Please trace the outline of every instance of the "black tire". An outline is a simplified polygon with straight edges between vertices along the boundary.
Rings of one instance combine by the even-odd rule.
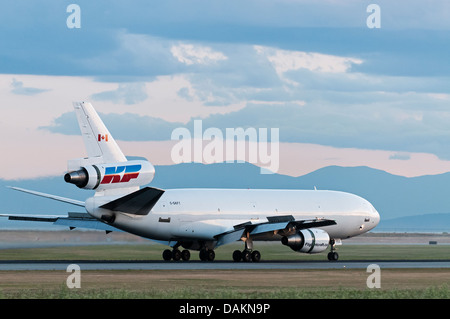
[[[339,257],[338,253],[336,252],[329,252],[327,256],[329,261],[337,261]]]
[[[242,252],[238,250],[235,250],[233,253],[233,261],[238,262],[242,260]]]
[[[167,249],[165,250],[164,250],[162,255],[164,260],[166,261],[170,261],[172,258],[172,251],[168,249]]]
[[[183,250],[181,253],[181,257],[183,261],[189,261],[190,259],[190,251],[188,250]]]
[[[215,252],[212,250],[208,250],[206,253],[207,261],[214,261],[215,257]]]
[[[252,261],[255,262],[259,262],[261,258],[261,255],[259,251],[256,250],[252,252],[251,257]]]
[[[246,250],[245,249],[242,253],[242,260],[245,262],[250,262],[252,260],[250,251]]]
[[[181,258],[181,253],[178,249],[174,249],[172,252],[172,257],[174,261],[179,261]]]

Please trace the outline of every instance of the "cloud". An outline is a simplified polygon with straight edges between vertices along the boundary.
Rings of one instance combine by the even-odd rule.
[[[109,128],[110,132],[114,132],[114,136],[116,139],[128,141],[159,141],[170,140],[171,132],[177,127],[183,126],[183,124],[178,122],[169,122],[158,118],[147,116],[140,116],[136,114],[129,113],[121,114],[110,113],[108,114],[99,114],[104,121],[106,126]]]
[[[170,140],[171,134],[175,128],[183,126],[183,124],[178,122],[169,122],[156,118],[148,116],[140,116],[136,114],[128,113],[121,114],[111,113],[106,114],[100,113],[99,114],[110,132],[113,134],[115,139],[126,141],[157,141]],[[67,135],[80,135],[80,130],[77,123],[75,112],[68,112],[55,119],[51,125],[39,127],[41,130],[45,130],[55,133]]]
[[[423,152],[435,154],[442,158],[450,158],[448,139],[450,135],[450,113],[448,109],[448,93],[427,93],[438,81],[434,79],[402,78],[368,75],[350,72],[340,73],[314,71],[300,69],[285,72],[286,76],[296,81],[297,86],[277,85],[268,88],[255,86],[239,87],[227,78],[229,74],[211,75],[204,79],[200,74],[180,76],[174,83],[174,77],[165,77],[153,82],[120,83],[117,90],[107,90],[90,95],[94,98],[110,103],[100,103],[105,121],[119,140],[136,141],[169,140],[173,129],[180,127],[192,128],[194,119],[202,118],[204,127],[216,127],[222,130],[239,127],[280,128],[280,141],[292,143],[310,143],[343,148],[354,148],[391,151],[400,154],[404,152]],[[79,135],[75,119],[64,114],[44,129],[54,132]],[[145,96],[150,95],[148,103],[134,103],[133,112],[121,115],[121,104],[143,101]],[[174,114],[162,111],[160,105],[166,105]],[[420,92],[420,83],[424,83],[424,92]],[[419,91],[408,91],[408,87],[415,87]],[[209,110],[211,105],[222,106]],[[448,79],[443,79],[443,83],[448,83]],[[103,113],[108,109],[113,113]],[[441,83],[440,91],[445,85]],[[234,58],[233,54],[227,63]]]
[[[211,64],[220,61],[226,60],[227,58],[222,52],[214,51],[209,47],[190,44],[180,44],[178,45],[173,45],[170,50],[173,55],[178,61],[187,65],[198,64]]]
[[[134,114],[122,115],[124,121],[138,130],[138,134],[124,134],[128,140],[163,138],[173,127],[173,121],[188,123],[201,116],[207,125],[221,128],[243,126],[280,128],[280,138],[287,142],[303,142],[340,147],[355,147],[367,149],[384,149],[400,154],[404,152],[430,152],[449,159],[450,113],[447,108],[450,92],[450,66],[447,62],[450,45],[450,20],[446,2],[436,1],[432,7],[420,3],[382,1],[377,3],[382,9],[382,30],[370,30],[365,26],[367,4],[356,1],[281,1],[276,4],[266,1],[253,1],[224,3],[196,1],[194,5],[175,0],[155,6],[142,0],[131,6],[117,2],[81,2],[83,24],[80,30],[68,30],[60,16],[66,14],[64,6],[51,4],[33,4],[26,13],[14,1],[7,4],[0,13],[0,26],[8,27],[8,32],[3,34],[0,52],[0,72],[14,74],[58,74],[96,78],[100,86],[83,94],[78,87],[69,94],[92,98],[105,111],[120,113],[121,105],[132,105]],[[18,97],[35,96],[46,91],[16,75],[8,91]],[[61,116],[47,129],[63,132],[67,118]],[[111,117],[112,125],[119,125],[120,121]],[[144,133],[145,126],[150,127],[151,134]],[[50,15],[43,12],[59,12],[63,14]],[[105,81],[118,83],[116,88]],[[151,130],[158,127],[164,134]],[[45,21],[36,17],[49,16]]]
[[[389,160],[399,160],[406,161],[411,159],[411,155],[409,154],[400,153],[396,153],[389,156]]]
[[[192,102],[194,100],[194,96],[193,95],[188,87],[183,87],[177,91],[177,95],[182,98],[190,102]]]
[[[46,74],[94,76],[150,76],[172,74],[188,63],[206,62],[205,56],[215,61],[229,55],[223,51],[222,55],[213,47],[218,44],[240,44],[273,47],[286,51],[314,52],[326,55],[353,57],[365,61],[360,65],[354,65],[355,69],[368,73],[404,75],[448,74],[450,67],[447,62],[447,53],[449,49],[450,12],[446,1],[434,1],[432,6],[422,1],[377,1],[382,9],[382,30],[369,30],[365,24],[368,14],[366,10],[368,4],[360,1],[281,1],[274,3],[267,1],[231,1],[226,4],[213,1],[196,1],[189,3],[177,0],[155,5],[146,1],[135,1],[132,5],[102,0],[93,2],[83,0],[78,3],[82,10],[82,28],[77,30],[69,30],[65,24],[66,5],[42,1],[29,4],[26,11],[16,2],[10,1],[0,10],[0,27],[9,31],[1,35],[2,47],[0,51],[0,72],[12,74]],[[177,59],[170,51],[175,48]]]
[[[119,83],[118,88],[115,90],[107,91],[96,93],[91,96],[92,100],[97,101],[110,101],[116,104],[123,103],[129,105],[134,104],[145,101],[148,97],[148,96],[145,90],[145,83]]]
[[[14,78],[13,79],[11,83],[12,88],[11,92],[14,94],[21,95],[32,96],[45,92],[50,90],[48,89],[42,89],[30,87],[24,87],[23,82],[19,81]]]
[[[351,68],[352,64],[360,64],[364,61],[360,59],[348,57],[343,57],[331,55],[312,52],[290,51],[277,49],[269,47],[257,46],[253,46],[257,53],[266,56],[268,60],[272,63],[278,74],[282,75],[285,72],[294,70],[305,69],[315,72],[338,73],[345,73]]]
[[[218,128],[235,127],[280,127],[280,139],[285,142],[312,143],[337,147],[350,147],[366,149],[380,149],[398,152],[428,152],[436,154],[443,158],[450,158],[450,150],[447,146],[447,138],[450,134],[450,114],[448,110],[448,97],[450,93],[450,77],[395,76],[360,72],[354,69],[373,61],[351,56],[282,49],[268,46],[230,43],[200,43],[167,39],[141,34],[132,34],[123,30],[117,33],[118,47],[109,54],[90,61],[100,69],[109,67],[119,74],[128,67],[143,73],[168,73],[168,77],[156,77],[150,82],[143,76],[134,78],[140,81],[119,83],[116,89],[103,89],[89,95],[95,101],[110,102],[117,105],[124,104],[137,106],[133,113],[152,115],[141,119],[137,114],[125,120],[139,133],[122,134],[126,140],[150,140],[168,138],[174,126],[171,121],[184,121],[189,128],[194,118],[203,117],[205,125]],[[165,113],[161,106],[169,103],[180,104]],[[151,130],[145,134],[145,127],[160,127],[163,135]],[[231,113],[231,106],[247,106]],[[182,111],[188,119],[176,117]],[[155,93],[163,97],[150,100]],[[217,109],[204,111],[205,107]],[[149,100],[149,105],[141,103]]]
[[[114,42],[113,48],[109,50],[104,50],[99,53],[78,59],[77,63],[85,70],[91,70],[90,72],[98,76],[131,77],[154,77],[160,75],[179,73],[182,69],[180,64],[172,55],[170,51],[173,41],[166,39],[145,34],[139,34],[131,33],[123,29],[109,31],[109,36]]]
[[[378,150],[388,150],[398,152],[420,152],[436,154],[442,159],[449,159],[448,136],[450,136],[450,129],[448,125],[450,118],[448,111],[436,110],[411,112],[409,109],[396,106],[397,101],[379,103],[351,104],[316,100],[318,101],[308,101],[302,105],[287,102],[283,104],[256,104],[248,103],[246,107],[238,111],[222,115],[216,114],[204,119],[204,127],[218,127],[223,130],[228,127],[279,128],[281,142],[308,143],[331,146],[341,148],[352,148]]]

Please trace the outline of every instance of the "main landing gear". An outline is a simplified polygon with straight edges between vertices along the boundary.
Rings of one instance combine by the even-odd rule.
[[[232,256],[234,261],[237,262],[241,261],[248,262],[259,262],[261,259],[261,253],[257,250],[253,250],[253,242],[248,233],[242,240],[245,242],[245,248],[243,251],[237,250],[234,251]],[[162,256],[165,261],[178,261],[182,260],[185,261],[189,261],[191,255],[188,249],[181,251],[178,249],[183,243],[177,243],[172,250],[168,249],[164,250]],[[188,248],[199,249],[200,247],[199,255],[201,261],[214,261],[215,257],[215,253],[213,249],[206,244],[201,242],[200,246],[194,248],[189,246],[182,246]]]
[[[171,261],[169,260],[178,261],[182,260],[185,261],[189,261],[189,260],[191,256],[190,251],[186,249],[181,251],[178,248],[183,244],[181,243],[177,243],[173,248],[173,250],[168,249],[164,250],[162,256],[165,261]],[[215,254],[214,250],[203,244],[201,249],[200,248],[199,256],[201,261],[213,261],[215,258]],[[189,248],[191,247],[187,247],[185,248]]]
[[[247,233],[247,235],[245,240],[245,248],[243,251],[237,250],[234,251],[232,256],[234,261],[237,262],[241,261],[248,262],[259,262],[261,258],[261,253],[257,250],[252,250],[253,246],[253,242]]]
[[[336,243],[334,239],[331,239],[330,242],[331,250],[328,254],[327,256],[329,261],[337,261],[339,257],[338,253],[336,251]]]
[[[201,249],[199,253],[200,260],[203,261],[213,261],[215,258],[215,254],[214,250],[210,249],[211,250],[205,249]]]
[[[191,255],[189,250],[185,250],[181,251],[177,249],[172,249],[174,250],[165,249],[167,250],[164,250],[162,255],[164,260],[167,261],[173,260],[174,261],[178,261],[182,260],[185,261],[189,261]],[[199,253],[200,260],[203,261],[213,261],[215,258],[215,254],[214,250],[201,249]]]
[[[167,261],[169,261],[173,259],[175,261],[183,260],[184,261],[188,261],[190,258],[190,254],[189,250],[185,250],[181,251],[176,248],[175,247],[172,251],[168,249],[164,250],[162,255],[164,260]]]
[[[259,262],[261,258],[261,253],[257,250],[252,251],[247,249],[242,250],[244,251],[236,250],[234,251],[232,256],[234,261],[237,262],[241,261],[248,262],[252,261],[255,262]]]

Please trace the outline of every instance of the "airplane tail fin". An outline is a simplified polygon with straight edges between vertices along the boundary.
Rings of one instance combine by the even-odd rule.
[[[129,193],[138,190],[140,186],[150,183],[154,176],[155,170],[152,164],[145,160],[138,160],[128,161],[111,134],[91,104],[84,102],[75,102],[74,107],[86,149],[88,157],[84,158],[73,159],[68,161],[68,172],[64,175],[65,182],[74,184],[80,188],[96,190],[96,195],[117,194]]]
[[[80,102],[73,102],[74,107],[87,152],[88,158],[94,158],[104,163],[121,162],[125,162],[127,160],[111,134],[108,130],[91,104],[92,103]]]

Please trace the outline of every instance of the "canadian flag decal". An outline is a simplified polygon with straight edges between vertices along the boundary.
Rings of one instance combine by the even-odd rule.
[[[103,141],[108,142],[108,134],[102,135],[103,134],[98,134],[98,140],[99,142]]]

